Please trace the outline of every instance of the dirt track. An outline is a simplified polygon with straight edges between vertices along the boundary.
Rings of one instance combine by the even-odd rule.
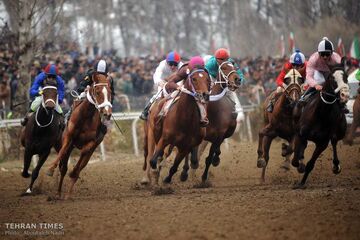
[[[200,179],[202,168],[197,173],[195,179],[190,178],[186,183],[179,182],[179,174],[175,175],[172,187],[175,193],[159,196],[153,195],[152,191],[136,184],[142,176],[142,159],[127,155],[118,154],[111,157],[105,162],[97,162],[87,166],[76,186],[73,200],[63,201],[50,199],[54,191],[55,178],[44,176],[42,171],[37,185],[39,194],[29,197],[18,197],[27,186],[30,180],[21,178],[20,173],[21,162],[9,162],[0,165],[7,171],[0,170],[0,204],[1,240],[7,230],[4,223],[35,223],[38,228],[40,223],[63,223],[63,230],[55,232],[60,236],[50,234],[43,237],[47,239],[150,239],[329,239],[360,239],[360,146],[339,146],[339,156],[343,172],[336,176],[332,174],[331,151],[329,147],[317,162],[316,166],[308,180],[308,187],[304,190],[291,190],[292,184],[301,178],[294,168],[289,173],[279,169],[280,163],[280,142],[273,143],[270,162],[268,167],[266,184],[259,184],[260,170],[256,168],[256,144],[230,142],[229,150],[223,149],[222,160],[218,168],[211,168],[211,179],[212,187],[199,189],[192,186]],[[6,235],[5,239],[36,239],[40,236],[23,235],[23,230],[15,230],[17,235]],[[168,164],[162,172],[162,176],[168,172]],[[310,150],[314,146],[309,146],[306,155],[308,160]],[[203,157],[200,166],[204,165]]]

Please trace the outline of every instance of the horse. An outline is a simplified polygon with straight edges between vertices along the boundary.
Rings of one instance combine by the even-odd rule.
[[[221,145],[225,139],[231,137],[236,129],[237,121],[237,113],[235,110],[235,104],[229,95],[234,93],[237,90],[241,84],[240,78],[233,64],[229,61],[226,61],[219,65],[218,75],[211,89],[211,93],[207,107],[207,111],[209,122],[208,126],[206,128],[206,135],[203,142],[200,146],[199,154],[197,153],[198,149],[194,149],[191,155],[191,169],[198,169],[198,159],[205,148],[208,140],[211,144],[210,150],[205,162],[206,166],[202,176],[202,181],[205,182],[208,177],[208,171],[211,164],[214,166],[218,166],[220,162]]]
[[[343,63],[330,67],[331,73],[324,73],[325,81],[322,90],[315,93],[306,105],[302,108],[302,112],[299,117],[295,116],[300,109],[297,107],[294,108],[294,121],[295,126],[294,149],[294,155],[292,161],[292,165],[297,168],[299,173],[304,173],[302,180],[293,188],[305,188],[305,183],[319,156],[327,147],[330,140],[333,150],[333,168],[332,170],[334,174],[339,174],[341,171],[340,163],[337,154],[337,142],[344,138],[347,126],[345,116],[341,106],[349,99],[349,88],[347,84],[347,78],[344,69]],[[305,166],[303,162],[304,158],[304,152],[307,146],[309,140],[314,142],[316,147],[310,159]]]
[[[169,174],[164,180],[165,183],[170,183],[172,178],[183,158],[195,147],[199,145],[205,136],[206,128],[200,127],[200,113],[197,102],[206,103],[209,97],[210,85],[210,78],[207,72],[203,69],[193,69],[189,74],[183,86],[177,94],[177,100],[173,102],[166,116],[159,115],[167,99],[165,98],[155,102],[150,112],[149,118],[145,123],[145,134],[144,155],[146,162],[143,169],[147,172],[142,182],[148,182],[150,178],[150,167],[155,175],[155,184],[158,184],[159,172],[161,168],[157,169],[157,161],[163,157],[165,147],[169,146],[170,148],[177,147],[178,150],[173,165],[170,169]],[[189,169],[189,165],[185,164],[184,169]]]
[[[282,150],[282,154],[286,159],[285,164],[282,166],[287,170],[289,169],[290,157],[293,152],[293,150],[291,146],[295,131],[293,124],[292,114],[296,103],[299,99],[302,92],[302,87],[301,86],[304,82],[304,80],[299,72],[295,69],[291,69],[284,77],[284,82],[286,85],[284,92],[277,93],[275,97],[276,100],[273,112],[268,112],[266,109],[272,96],[270,94],[265,100],[263,106],[264,127],[259,132],[258,147],[257,152],[258,156],[257,163],[257,167],[262,169],[261,182],[265,182],[265,173],[269,158],[269,151],[273,138],[279,137],[287,141],[290,145],[283,144]]]
[[[33,189],[33,185],[39,174],[40,169],[49,156],[52,146],[58,153],[61,147],[61,137],[63,130],[63,117],[55,111],[58,96],[57,87],[57,83],[55,79],[48,78],[44,80],[44,86],[42,89],[42,102],[38,109],[30,116],[26,125],[22,129],[20,137],[22,146],[25,148],[24,157],[24,167],[21,175],[25,178],[31,177],[28,171],[31,161],[33,155],[38,154],[39,160],[34,170],[32,171],[30,184],[24,195],[28,194],[32,194]]]
[[[106,126],[101,123],[105,120],[110,120],[112,112],[110,83],[107,77],[99,73],[94,73],[92,76],[93,82],[87,89],[85,99],[79,102],[74,104],[72,113],[63,134],[63,143],[57,158],[48,170],[48,175],[52,176],[55,168],[59,165],[61,175],[58,187],[58,196],[61,197],[61,193],[64,177],[67,171],[69,158],[72,151],[75,147],[80,149],[80,158],[69,175],[71,181],[69,189],[64,198],[67,199],[71,196],[74,185],[78,179],[81,171],[87,164],[97,146],[102,142],[106,133]]]
[[[353,144],[353,141],[356,136],[357,134],[358,136],[358,130],[360,127],[360,87],[358,90],[358,94],[354,101],[353,108],[353,120],[351,125],[345,138],[344,139],[344,143],[351,145]]]

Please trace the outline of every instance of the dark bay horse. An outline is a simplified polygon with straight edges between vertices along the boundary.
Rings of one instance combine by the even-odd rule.
[[[37,111],[30,116],[26,125],[21,132],[21,144],[25,147],[24,158],[24,167],[21,175],[26,178],[30,177],[28,170],[31,162],[32,156],[38,154],[39,160],[31,175],[31,182],[25,194],[31,194],[33,189],[33,185],[38,176],[40,170],[50,153],[52,147],[54,147],[57,152],[61,149],[61,137],[63,129],[62,125],[63,117],[55,111],[58,96],[57,87],[57,83],[55,79],[48,78],[44,80],[44,86],[42,89],[42,102]]]
[[[146,141],[145,145],[146,161],[146,177],[150,178],[150,166],[155,174],[155,183],[158,184],[159,170],[157,167],[158,159],[163,158],[164,150],[167,146],[175,146],[178,150],[173,165],[170,169],[169,174],[164,180],[165,183],[170,183],[172,178],[183,158],[195,147],[199,145],[205,136],[206,128],[200,128],[200,114],[197,101],[204,103],[208,101],[210,86],[210,78],[207,72],[202,69],[194,69],[189,75],[179,93],[178,100],[174,102],[166,116],[162,117],[158,115],[167,99],[163,99],[155,103],[150,113],[148,121],[146,123]],[[184,169],[188,169],[190,166],[184,166]]]
[[[291,145],[295,132],[292,115],[296,102],[298,101],[302,92],[301,90],[301,86],[304,82],[304,80],[299,72],[295,69],[291,69],[286,75],[283,82],[287,85],[284,92],[278,93],[277,94],[273,112],[267,112],[267,107],[271,98],[271,95],[266,98],[263,105],[264,121],[264,127],[259,132],[258,149],[257,151],[258,155],[257,164],[258,168],[262,168],[261,181],[265,183],[265,173],[269,158],[269,152],[272,141],[274,138],[279,137],[289,142],[289,146],[284,145],[282,154],[286,159],[284,167],[288,167],[290,163],[290,157],[293,152]]]
[[[55,168],[59,165],[61,175],[58,190],[59,197],[61,197],[61,191],[64,177],[67,171],[68,165],[68,160],[72,151],[75,147],[80,149],[80,157],[77,163],[69,175],[71,180],[69,190],[65,196],[65,199],[70,197],[74,185],[78,179],[81,171],[87,164],[95,149],[102,141],[106,133],[106,130],[102,122],[105,119],[109,120],[112,113],[111,96],[110,83],[106,76],[95,72],[92,77],[93,83],[87,91],[87,97],[75,106],[65,129],[63,136],[63,144],[56,160],[48,170],[48,175],[52,176]]]
[[[337,154],[337,142],[345,137],[346,127],[346,122],[345,115],[340,105],[348,100],[349,96],[349,89],[347,84],[344,84],[348,81],[342,64],[331,67],[331,74],[325,74],[325,82],[322,90],[317,92],[302,109],[302,112],[298,119],[294,117],[296,133],[294,140],[294,156],[292,161],[292,165],[297,168],[300,173],[306,172],[305,173],[300,183],[293,188],[304,188],[307,178],[314,167],[315,163],[319,156],[327,147],[330,140],[333,150],[333,173],[337,174],[341,172],[339,161]],[[305,166],[303,162],[304,158],[304,152],[307,146],[309,140],[314,142],[316,147],[310,159]],[[294,108],[294,114],[300,109]]]
[[[237,124],[236,120],[237,114],[235,111],[235,104],[229,95],[234,93],[228,91],[235,91],[242,84],[239,75],[238,75],[234,66],[231,62],[226,61],[219,65],[219,73],[212,87],[209,102],[207,106],[207,109],[209,124],[206,128],[206,135],[204,139],[212,144],[205,162],[206,166],[202,177],[202,181],[205,182],[208,176],[208,171],[211,164],[214,166],[218,166],[220,162],[221,145],[225,139],[231,137],[235,130]],[[197,158],[201,155],[201,151],[196,155],[196,148],[191,157],[191,168],[198,168],[198,160],[193,157],[198,156]],[[206,142],[202,142],[202,149],[206,147]]]

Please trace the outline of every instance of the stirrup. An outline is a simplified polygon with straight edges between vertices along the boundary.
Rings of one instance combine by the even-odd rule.
[[[142,112],[140,116],[138,117],[142,120],[147,120],[148,116],[148,115],[143,112]]]

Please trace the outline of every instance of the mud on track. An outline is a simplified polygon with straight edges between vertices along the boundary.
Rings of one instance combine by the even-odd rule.
[[[173,239],[360,239],[360,145],[349,147],[340,144],[338,151],[343,172],[336,176],[332,174],[331,147],[327,149],[318,161],[308,180],[308,187],[304,190],[291,190],[293,183],[301,178],[295,169],[285,172],[279,168],[282,161],[280,157],[280,142],[275,142],[272,147],[265,184],[259,184],[260,170],[256,166],[256,144],[230,142],[229,150],[224,149],[220,166],[210,169],[212,187],[199,189],[192,186],[200,180],[202,168],[196,173],[195,180],[190,176],[186,184],[179,181],[179,173],[176,174],[172,185],[173,193],[159,196],[153,195],[151,190],[135,184],[142,178],[142,157],[136,158],[132,155],[116,154],[109,156],[107,162],[97,162],[87,166],[76,186],[73,200],[62,201],[49,198],[55,191],[55,179],[44,175],[44,167],[36,184],[38,194],[30,197],[19,197],[20,193],[26,189],[30,179],[23,179],[20,175],[21,161],[0,164],[7,171],[0,170],[0,239],[38,239],[40,236],[27,236],[22,234],[13,236],[4,235],[6,230],[4,223],[63,223],[63,235],[58,236],[52,235],[42,236],[45,239]],[[162,172],[162,178],[168,171],[169,163]],[[310,155],[309,150],[314,148],[310,145],[306,154],[307,160]],[[201,166],[205,165],[202,157]]]

